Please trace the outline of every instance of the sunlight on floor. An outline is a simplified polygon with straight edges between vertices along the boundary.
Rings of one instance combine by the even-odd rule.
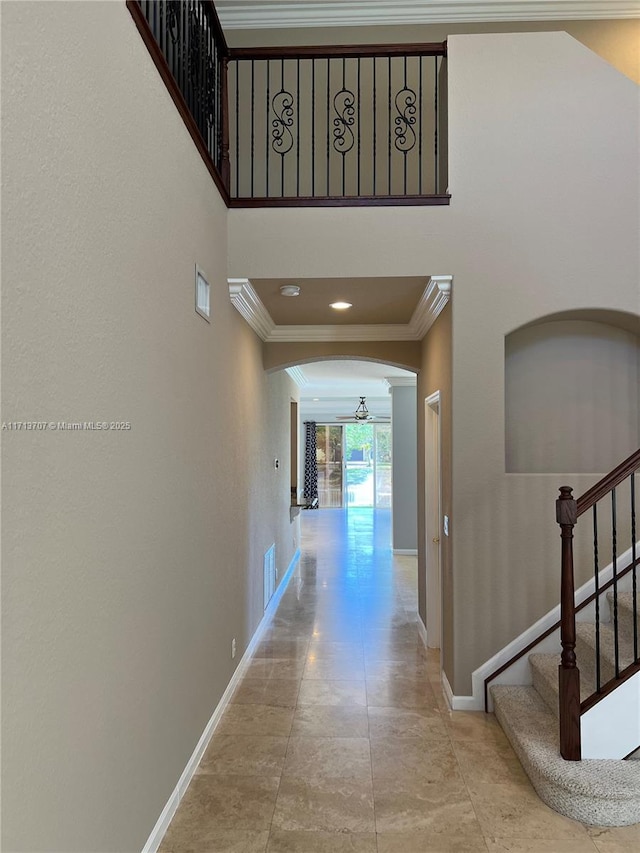
[[[417,630],[417,559],[393,556],[390,549],[390,511],[328,509],[302,513],[303,546],[301,559],[278,608],[225,713],[160,848],[163,853],[354,853],[500,853],[620,853],[640,848],[640,826],[611,829],[589,828],[556,814],[539,800],[493,715],[449,711],[440,688],[439,652],[425,650]]]

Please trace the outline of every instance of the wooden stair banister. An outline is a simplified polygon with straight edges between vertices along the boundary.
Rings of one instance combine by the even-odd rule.
[[[488,710],[488,688],[490,683],[520,659],[531,652],[545,638],[560,628],[562,651],[559,673],[561,753],[567,760],[580,760],[580,716],[640,670],[639,632],[634,628],[634,660],[620,663],[616,656],[616,671],[614,677],[601,684],[598,662],[596,666],[596,688],[593,694],[580,702],[580,677],[576,652],[576,614],[594,602],[596,606],[596,635],[599,630],[599,600],[606,591],[612,590],[615,603],[618,583],[631,573],[634,620],[640,619],[636,602],[637,582],[636,574],[640,563],[640,549],[637,544],[638,534],[636,523],[635,475],[640,469],[640,449],[632,454],[575,501],[570,486],[562,487],[556,505],[556,517],[561,529],[562,553],[561,618],[485,678],[484,683],[485,709]],[[577,605],[575,599],[573,552],[573,529],[579,518],[592,508],[596,548],[594,552],[595,590]],[[597,503],[606,497],[610,497],[612,505],[612,538],[613,576],[603,584],[598,575],[597,531]],[[617,568],[616,514],[616,489],[627,480],[630,486],[630,512],[631,560],[621,569]],[[617,632],[617,619],[613,625]]]
[[[630,479],[633,592],[634,624],[637,620],[636,592],[637,588],[636,572],[638,561],[636,551],[635,490],[635,473],[640,467],[640,449],[632,454],[575,501],[572,496],[572,489],[566,486],[560,487],[560,496],[556,503],[557,521],[561,528],[562,549],[561,602],[561,639],[562,649],[559,677],[560,753],[566,760],[580,760],[581,754],[580,716],[584,709],[593,705],[604,692],[600,674],[600,627],[598,573],[598,533],[596,504],[605,497],[611,496],[612,546],[613,628],[614,634],[615,676],[606,684],[606,693],[611,692],[639,670],[637,628],[634,628],[634,661],[621,671],[619,652],[619,630],[617,612],[618,581],[617,558],[617,515],[616,490],[625,480]],[[595,623],[596,646],[595,651],[596,688],[594,693],[580,705],[580,676],[575,653],[576,636],[574,571],[572,542],[574,527],[579,517],[593,507],[595,587],[594,599],[596,604]]]
[[[631,474],[640,469],[640,449],[630,455],[630,456],[577,499],[577,514],[578,518],[598,501],[621,483]]]
[[[580,731],[580,674],[576,661],[575,647],[576,643],[575,596],[573,553],[573,529],[577,521],[577,503],[572,495],[572,487],[562,486],[560,490],[560,496],[556,503],[556,519],[561,528],[562,551],[561,598],[561,662],[559,666],[560,704],[559,710],[560,730],[560,749],[562,757],[568,760],[581,760]]]

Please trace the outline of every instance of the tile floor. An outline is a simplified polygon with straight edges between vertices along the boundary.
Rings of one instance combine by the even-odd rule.
[[[321,510],[302,513],[303,554],[279,607],[221,721],[160,848],[163,853],[429,853],[625,853],[640,851],[640,825],[616,829],[589,828],[556,814],[539,800],[493,715],[449,711],[440,689],[438,653],[425,651],[417,631],[416,559],[390,555],[389,511],[357,510]]]

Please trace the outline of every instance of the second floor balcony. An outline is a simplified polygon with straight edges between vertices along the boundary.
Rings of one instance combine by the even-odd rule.
[[[430,44],[368,45],[278,48],[229,48],[211,0],[184,3],[173,0],[129,0],[128,7],[177,106],[229,207],[409,204],[448,204],[446,142],[446,43]]]

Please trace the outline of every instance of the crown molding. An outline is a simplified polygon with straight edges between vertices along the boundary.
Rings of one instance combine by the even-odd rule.
[[[231,302],[260,338],[265,342],[276,327],[272,319],[258,295],[248,279],[228,279],[228,283]]]
[[[384,381],[389,388],[389,392],[390,394],[393,387],[415,387],[417,383],[417,377],[385,377]]]
[[[285,371],[289,376],[296,384],[299,388],[303,388],[307,384],[308,380],[300,366],[295,365],[290,367],[285,368]]]
[[[217,0],[216,7],[224,29],[245,29],[348,26],[516,21],[577,20],[624,18],[640,18],[640,11],[637,0],[442,0],[343,0],[308,1],[291,0]]]
[[[234,306],[263,341],[268,343],[319,342],[405,341],[417,341],[422,339],[450,299],[453,275],[436,275],[429,278],[429,282],[416,307],[409,324],[318,325],[278,326],[274,322],[248,279],[228,279],[230,298]]]
[[[421,340],[442,311],[450,299],[453,276],[449,275],[435,275],[430,277],[429,283],[417,305],[409,325],[416,339]]]

